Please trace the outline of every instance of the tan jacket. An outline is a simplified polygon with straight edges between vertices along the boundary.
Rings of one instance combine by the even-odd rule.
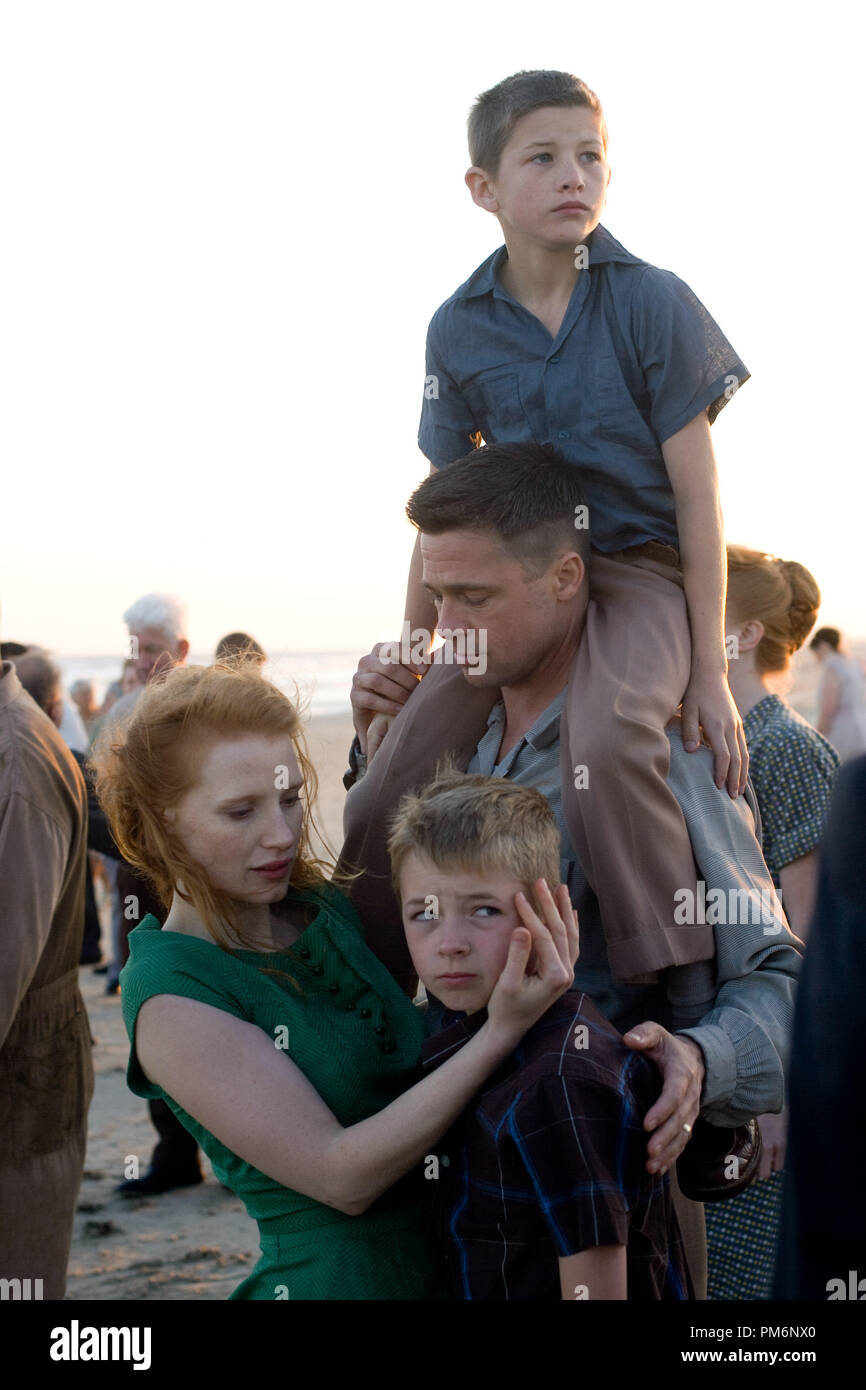
[[[0,1166],[16,1165],[33,1157],[62,1150],[82,1129],[93,1090],[90,1029],[78,985],[78,967],[83,931],[87,821],[85,781],[54,725],[22,688],[11,662],[0,667]]]

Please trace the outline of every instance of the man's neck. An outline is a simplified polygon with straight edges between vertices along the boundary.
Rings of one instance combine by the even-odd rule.
[[[502,696],[505,709],[505,724],[497,760],[498,762],[518,743],[563,690],[569,679],[578,643],[570,633],[568,640],[536,668],[531,677],[519,684],[502,687]]]

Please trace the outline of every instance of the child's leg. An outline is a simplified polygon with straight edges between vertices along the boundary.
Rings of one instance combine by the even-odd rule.
[[[563,808],[579,860],[598,898],[612,973],[618,979],[633,979],[669,967],[688,967],[667,977],[677,1007],[677,1027],[699,1018],[715,995],[713,927],[675,923],[677,905],[697,902],[697,872],[682,811],[668,785],[669,745],[664,729],[682,699],[689,678],[691,653],[687,611],[679,569],[650,561],[637,564],[593,554],[590,566],[590,599],[586,623],[569,686],[563,720]]]

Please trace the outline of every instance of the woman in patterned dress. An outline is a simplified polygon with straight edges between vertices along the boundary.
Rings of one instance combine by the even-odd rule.
[[[762,849],[794,933],[805,939],[815,902],[818,853],[839,758],[832,745],[770,688],[788,669],[792,654],[802,646],[816,619],[821,594],[813,577],[802,565],[731,544],[728,548],[726,631],[730,650],[729,684],[743,719],[750,760],[750,773],[762,817]],[[764,1148],[759,1178],[739,1197],[706,1208],[710,1299],[762,1299],[771,1298],[785,1142],[785,1114],[759,1117]]]

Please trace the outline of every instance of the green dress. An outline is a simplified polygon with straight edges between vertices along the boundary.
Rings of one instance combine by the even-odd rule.
[[[164,1100],[210,1158],[218,1179],[238,1195],[259,1227],[262,1256],[253,1271],[231,1295],[232,1299],[349,1300],[420,1300],[441,1297],[443,1287],[421,1163],[360,1216],[347,1215],[277,1183],[227,1149],[159,1087],[147,1081],[135,1049],[135,1020],[144,1000],[162,993],[181,995],[213,1005],[261,1028],[299,1066],[343,1127],[353,1125],[385,1107],[419,1078],[423,1018],[364,942],[358,917],[346,898],[329,883],[317,890],[291,890],[287,899],[307,906],[316,914],[290,949],[267,955],[241,950],[229,954],[212,942],[162,930],[156,918],[148,915],[129,935],[130,958],[120,977],[124,1019],[131,1043],[127,1080],[134,1094]]]

